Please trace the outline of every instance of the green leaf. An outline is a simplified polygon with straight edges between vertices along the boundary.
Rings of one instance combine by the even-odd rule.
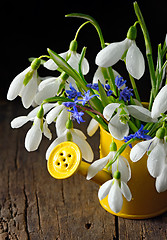
[[[65,97],[56,96],[54,97],[45,99],[43,102],[43,103],[56,102],[60,101],[63,102],[74,102],[74,101],[70,99]]]
[[[98,84],[100,96],[103,106],[103,107],[107,106],[110,102],[108,98],[104,89],[104,88],[99,80],[98,79]]]

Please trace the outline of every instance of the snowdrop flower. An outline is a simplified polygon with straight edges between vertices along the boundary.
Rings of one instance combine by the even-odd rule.
[[[152,118],[156,118],[160,116],[161,113],[165,113],[167,110],[167,85],[165,85],[159,92],[154,100],[152,108],[151,113]]]
[[[119,156],[117,160],[111,165],[111,169],[110,169],[113,175],[116,170],[119,170],[121,174],[122,177],[121,177],[124,182],[126,182],[130,180],[131,176],[131,171],[130,166],[127,160],[123,156]],[[88,169],[87,178],[87,180],[90,180],[92,178],[107,165],[107,163],[113,159],[116,153],[116,151],[110,151],[108,155],[106,157],[99,159],[92,163]]]
[[[86,140],[86,136],[83,133],[83,132],[77,129],[73,129],[73,127],[69,129],[67,127],[66,129],[62,134],[61,132],[61,136],[57,137],[52,143],[47,150],[46,155],[46,157],[47,161],[51,152],[59,143],[67,141],[72,141],[78,145],[82,153],[82,155],[83,159],[89,162],[92,162],[93,160],[94,154],[90,146]]]
[[[35,110],[34,110],[29,113],[28,116],[21,116],[14,119],[11,123],[12,128],[18,128],[22,126],[29,121],[33,121],[33,125],[32,126],[27,133],[25,139],[25,147],[27,150],[28,151],[36,151],[42,139],[42,132],[50,141],[52,137],[52,135],[45,120],[43,124],[43,120],[44,110],[40,105],[40,110],[38,106]],[[46,109],[45,111],[49,110],[49,108],[53,106],[53,104],[44,108]],[[36,116],[35,114],[36,112]]]
[[[31,64],[31,66],[27,68],[22,72],[14,78],[14,79],[10,85],[7,95],[7,99],[10,100],[14,100],[18,95],[21,96],[22,101],[23,105],[25,108],[29,108],[32,104],[38,87],[38,78],[37,69],[39,68],[41,61],[40,59],[36,58]]]
[[[123,181],[122,181],[120,172],[118,171],[117,170],[114,174],[114,178],[111,180],[106,181],[100,188],[98,193],[98,197],[100,201],[103,200],[108,194],[108,203],[112,211],[116,213],[120,212],[122,208],[123,203],[123,199],[122,194],[126,199],[127,201],[131,201],[132,197],[130,190],[127,184]]]
[[[146,152],[148,153],[147,166],[149,172],[151,176],[155,178],[161,175],[162,172],[164,167],[164,164],[166,160],[166,154],[164,145],[163,140],[165,132],[164,128],[160,128],[157,132],[155,137],[152,139],[145,141],[140,142],[135,145],[132,149],[130,153],[130,159],[134,162],[136,162],[142,158]]]
[[[155,186],[158,193],[163,192],[167,190],[167,157],[166,157],[164,165],[162,170],[160,174],[156,179],[156,181]]]
[[[70,47],[68,51],[63,53],[59,54],[63,59],[67,61],[69,65],[77,71],[78,71],[78,66],[80,59],[80,54],[76,52],[77,50],[77,41],[73,40],[70,45]],[[45,67],[50,70],[57,70],[58,67],[55,62],[51,59],[48,60],[48,61],[44,63],[44,67]],[[86,58],[84,58],[82,64],[82,71],[83,75],[86,75],[89,71],[89,64]]]
[[[65,85],[65,82],[68,77],[69,76],[65,73],[63,73],[58,77],[49,77],[44,80],[39,84],[38,88],[38,92],[35,97],[35,102],[40,105],[45,99],[53,97],[57,95],[59,91],[60,86],[64,83]]]
[[[105,68],[112,66],[118,62],[122,57],[125,52],[126,51],[127,51],[126,58],[126,67],[128,71],[134,78],[139,79],[141,78],[144,73],[145,69],[145,65],[144,58],[141,52],[137,46],[135,41],[136,37],[136,28],[137,27],[133,26],[129,29],[126,39],[120,42],[118,42],[112,43],[103,49],[97,54],[96,59],[96,64],[101,67],[107,67]],[[131,32],[133,31],[133,37],[131,33]]]
[[[151,117],[151,112],[145,108],[141,106],[134,105],[130,105],[126,106],[119,103],[111,103],[106,106],[103,111],[103,115],[107,121],[109,121],[108,125],[109,131],[113,137],[119,140],[122,140],[128,135],[129,131],[128,121],[130,117],[128,116],[130,115],[137,119],[138,119],[145,122],[155,122],[158,120]],[[117,112],[113,117],[113,115],[116,109],[117,111]]]

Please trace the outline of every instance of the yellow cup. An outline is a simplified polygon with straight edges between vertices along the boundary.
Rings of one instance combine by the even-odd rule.
[[[167,211],[167,191],[162,193],[158,193],[155,188],[155,178],[151,177],[147,169],[147,155],[145,154],[138,162],[134,163],[130,160],[130,152],[131,148],[128,146],[122,154],[128,161],[130,165],[132,175],[128,185],[131,191],[132,195],[132,199],[129,203],[124,197],[123,202],[123,206],[121,211],[117,214],[113,212],[110,208],[108,204],[107,198],[108,196],[101,201],[100,202],[103,208],[109,212],[117,216],[125,218],[134,219],[141,219],[150,218],[161,214]],[[109,149],[112,138],[110,134],[102,128],[100,128],[100,156],[101,158],[105,156],[109,153]],[[114,139],[117,145],[118,150],[124,143],[124,141],[119,141]],[[138,142],[136,141],[132,146]]]

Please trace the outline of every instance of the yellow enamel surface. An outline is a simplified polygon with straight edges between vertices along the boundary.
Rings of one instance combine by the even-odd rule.
[[[57,179],[64,179],[69,177],[75,173],[78,169],[80,165],[82,157],[81,152],[79,148],[75,143],[68,141],[69,142],[64,142],[57,145],[52,151],[49,157],[47,166],[48,168],[48,170],[52,177],[56,178]]]
[[[166,211],[167,211],[167,191],[162,193],[158,193],[155,188],[155,179],[148,174],[147,165],[147,157],[146,153],[142,159],[135,163],[132,162],[129,157],[131,148],[128,146],[122,154],[128,161],[130,165],[131,169],[132,176],[128,184],[132,194],[132,199],[129,203],[124,197],[122,210],[117,214],[116,214],[110,210],[107,200],[108,196],[100,202],[104,209],[113,214],[121,217],[133,219],[141,219],[153,217],[158,215]],[[112,138],[110,134],[101,128],[100,131],[100,156],[101,158],[105,156],[109,153],[109,149]],[[118,150],[124,143],[124,141],[119,141],[114,139],[117,145]],[[137,141],[133,144],[132,145],[137,144]]]

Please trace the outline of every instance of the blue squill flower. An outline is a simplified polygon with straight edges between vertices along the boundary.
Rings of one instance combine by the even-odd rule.
[[[120,95],[119,100],[123,100],[122,99],[126,102],[126,101],[130,101],[130,97],[134,95],[133,94],[132,91],[134,90],[127,87],[125,87],[120,93]]]

